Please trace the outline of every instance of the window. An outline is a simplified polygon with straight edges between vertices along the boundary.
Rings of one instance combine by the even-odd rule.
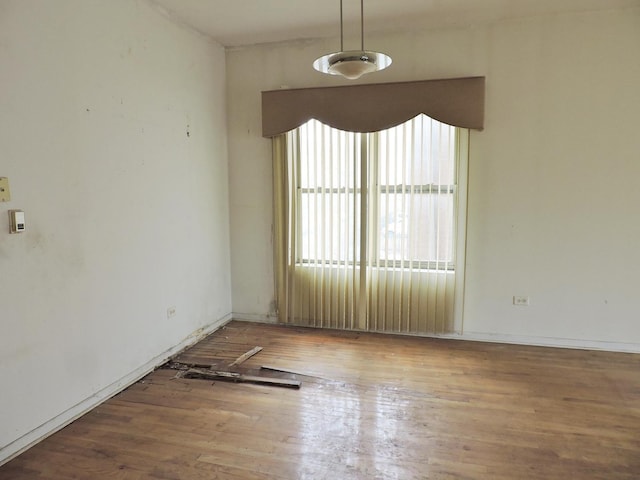
[[[466,131],[421,115],[403,124],[381,132],[359,133],[341,131],[312,120],[294,130],[274,139],[274,227],[275,269],[279,316],[282,322],[334,328],[423,333],[455,332],[454,293],[459,269],[456,245],[460,243],[458,213],[460,191],[458,177]]]
[[[400,267],[416,261],[421,268],[440,269],[454,269],[454,255],[455,193],[456,183],[455,128],[420,115],[407,124],[376,134],[379,147],[377,156],[378,166],[374,180],[377,184],[376,204],[378,227],[378,260],[387,266],[391,264]]]
[[[300,153],[298,160],[299,209],[297,219],[297,232],[301,247],[298,253],[298,260],[304,263],[331,263],[346,262],[353,263],[360,260],[360,241],[361,171],[361,134],[339,131],[312,120],[299,128]]]
[[[382,132],[367,134],[339,131],[313,120],[299,128],[298,198],[297,233],[300,247],[296,257],[300,263],[330,263],[366,261],[369,265],[400,268],[411,266],[424,269],[453,269],[455,264],[456,129],[422,115],[402,125]],[[365,259],[361,251],[362,231],[374,232],[366,242],[368,254]],[[363,181],[367,188],[363,202]]]

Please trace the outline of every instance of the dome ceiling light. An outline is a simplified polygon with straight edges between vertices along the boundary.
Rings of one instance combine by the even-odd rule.
[[[346,78],[352,80],[358,79],[365,74],[385,69],[392,63],[392,59],[388,55],[378,52],[368,51],[364,49],[364,33],[363,4],[364,0],[361,0],[361,50],[354,50],[344,51],[343,14],[343,1],[340,0],[340,36],[341,43],[339,52],[331,53],[314,60],[313,67],[320,72],[335,75],[341,75]]]

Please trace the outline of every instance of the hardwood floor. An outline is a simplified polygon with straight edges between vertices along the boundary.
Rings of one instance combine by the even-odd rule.
[[[544,348],[331,331],[232,322],[177,358],[184,363],[215,363],[223,370],[236,358],[257,345],[265,348],[237,367],[238,371],[302,380],[300,390],[240,383],[175,378],[176,370],[160,369],[0,468],[0,479],[389,479],[480,479],[503,480],[526,479],[640,479],[640,355]],[[262,364],[300,373],[293,375],[259,369]]]

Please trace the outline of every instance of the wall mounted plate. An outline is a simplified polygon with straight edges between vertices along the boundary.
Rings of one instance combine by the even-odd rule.
[[[10,201],[10,197],[9,182],[7,177],[0,177],[0,202],[6,202]]]

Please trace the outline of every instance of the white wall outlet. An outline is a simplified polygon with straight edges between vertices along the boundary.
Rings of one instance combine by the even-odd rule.
[[[8,210],[9,215],[10,233],[19,233],[24,232],[26,227],[25,220],[25,213],[21,210]]]
[[[167,317],[168,319],[173,318],[176,314],[176,307],[174,306],[170,306],[172,307],[167,308]]]
[[[528,306],[530,305],[530,301],[528,296],[513,296],[513,305],[518,306]]]

